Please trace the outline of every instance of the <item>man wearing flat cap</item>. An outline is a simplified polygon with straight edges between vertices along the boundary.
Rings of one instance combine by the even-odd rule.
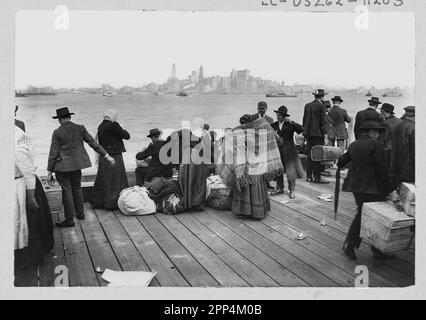
[[[341,104],[344,102],[340,96],[335,96],[332,100],[333,106],[330,110],[328,115],[333,122],[333,129],[329,137],[330,144],[333,146],[337,140],[337,146],[342,149],[343,152],[345,152],[347,145],[348,135],[348,131],[346,127],[346,123],[350,123],[352,120],[345,109],[341,108]]]
[[[60,227],[74,227],[74,216],[81,220],[85,219],[84,212],[83,195],[81,185],[82,169],[91,167],[91,162],[83,143],[86,142],[91,148],[109,161],[111,165],[115,164],[114,159],[96,142],[83,125],[76,124],[71,121],[71,115],[75,114],[70,112],[67,106],[56,110],[56,116],[51,117],[58,120],[61,126],[53,131],[48,161],[48,179],[49,183],[53,183],[53,178],[52,173],[54,172],[57,180],[62,189],[62,199],[64,207],[65,220],[56,224]]]
[[[391,166],[392,148],[392,138],[395,127],[401,123],[401,120],[394,116],[394,106],[388,103],[384,103],[381,108],[380,111],[381,116],[384,120],[382,125],[385,129],[385,131],[382,139],[384,144],[385,153],[386,159],[386,164],[390,170]],[[391,173],[391,179],[392,183],[397,183]]]
[[[142,186],[147,182],[151,181],[155,177],[163,177],[167,178],[172,177],[173,173],[173,168],[171,164],[165,165],[160,161],[160,151],[163,145],[168,142],[160,140],[161,133],[162,133],[159,129],[155,128],[156,129],[151,129],[147,137],[151,139],[151,142],[146,149],[136,154],[137,166],[135,172],[137,185]]]
[[[328,132],[328,126],[326,112],[326,107],[323,105],[325,93],[323,89],[318,89],[313,94],[316,99],[312,102],[307,104],[304,109],[303,121],[304,135],[307,141],[307,148],[306,169],[307,181],[310,182],[326,184],[327,182],[321,180],[321,162],[316,161],[312,161],[311,154],[312,147],[318,145],[324,145]]]
[[[380,125],[383,121],[383,120],[380,116],[380,115],[377,111],[378,106],[383,103],[379,101],[379,97],[372,97],[370,98],[372,99],[368,100],[369,106],[368,108],[357,113],[355,120],[354,129],[354,133],[356,141],[361,135],[360,129],[359,129],[363,124],[364,121],[369,120],[377,121]]]
[[[392,173],[395,175],[398,182],[415,183],[415,106],[409,106],[404,109],[405,113],[400,123],[394,128],[392,136]]]
[[[274,122],[273,118],[272,118],[266,114],[267,108],[267,103],[263,101],[262,101],[258,103],[258,108],[257,106],[258,113],[251,115],[251,121],[253,121],[261,117],[265,118],[268,122],[270,124],[272,124]]]

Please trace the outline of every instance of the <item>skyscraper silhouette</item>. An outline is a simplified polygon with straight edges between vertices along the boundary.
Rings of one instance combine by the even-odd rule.
[[[171,78],[176,78],[176,67],[175,63],[173,63],[171,71]]]

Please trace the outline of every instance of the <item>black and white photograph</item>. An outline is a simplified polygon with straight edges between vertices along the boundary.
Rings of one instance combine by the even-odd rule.
[[[13,257],[11,288],[63,288],[112,287],[117,290],[158,287],[167,288],[353,288],[414,288],[421,271],[416,265],[416,92],[423,92],[416,82],[417,16],[403,7],[408,1],[384,1],[379,10],[367,1],[333,1],[318,10],[312,1],[267,1],[255,1],[255,10],[199,10],[186,8],[123,10],[104,8],[85,10],[72,8],[72,1],[42,9],[17,9],[13,21],[13,104],[1,106],[14,120],[14,181],[7,184],[13,191],[12,208],[13,224],[6,225],[14,240],[7,250]]]

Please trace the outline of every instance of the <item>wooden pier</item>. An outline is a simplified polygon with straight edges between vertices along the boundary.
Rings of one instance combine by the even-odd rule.
[[[31,275],[26,274],[26,286],[54,286],[56,265],[66,265],[69,271],[69,285],[73,287],[79,286],[92,287],[109,285],[96,270],[108,268],[119,271],[149,271],[156,270],[157,274],[150,286],[177,287],[354,287],[357,275],[354,269],[359,265],[367,266],[369,271],[369,286],[374,287],[407,287],[415,284],[415,260],[414,247],[396,253],[395,259],[384,261],[374,259],[369,246],[363,243],[357,252],[358,260],[352,261],[343,256],[342,245],[348,228],[357,209],[352,194],[341,192],[338,219],[334,221],[333,203],[320,200],[318,196],[323,193],[334,194],[334,184],[319,186],[299,180],[296,187],[297,200],[289,200],[287,194],[271,198],[272,210],[263,221],[237,218],[230,212],[219,211],[206,207],[204,212],[185,213],[173,216],[158,213],[154,215],[138,217],[127,217],[116,211],[93,209],[86,203],[86,220],[76,222],[76,227],[64,229],[54,227],[55,247],[42,266]],[[300,231],[308,236],[303,240],[295,240]],[[55,215],[55,222],[64,217]],[[284,200],[291,201],[285,205]]]

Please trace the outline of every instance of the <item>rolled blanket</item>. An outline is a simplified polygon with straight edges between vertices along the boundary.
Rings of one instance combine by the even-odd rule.
[[[263,117],[251,122],[237,127],[225,134],[224,142],[221,146],[221,153],[218,160],[217,167],[217,171],[225,184],[230,188],[236,186],[237,190],[242,190],[249,184],[255,184],[260,179],[271,180],[283,173],[283,167],[275,136],[274,131],[268,122]]]

